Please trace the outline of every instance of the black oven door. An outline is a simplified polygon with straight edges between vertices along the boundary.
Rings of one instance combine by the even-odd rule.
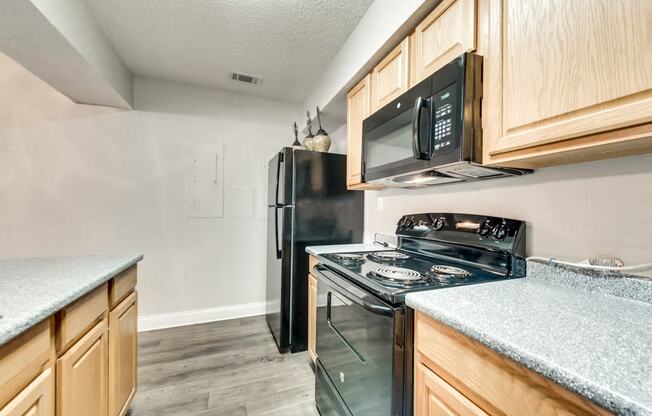
[[[431,127],[432,111],[429,98],[432,94],[432,80],[428,78],[415,86],[363,121],[363,181],[370,182],[390,178],[407,173],[414,173],[426,170],[431,166],[429,162],[432,152]]]
[[[395,326],[397,313],[401,316],[398,321],[402,322],[403,309],[394,307],[367,293],[332,271],[322,266],[318,266],[314,269],[318,279],[317,322],[317,348],[319,376],[316,383],[316,403],[321,415],[343,415],[351,413],[356,416],[394,416],[403,414],[403,393],[394,391],[396,363],[394,361]]]

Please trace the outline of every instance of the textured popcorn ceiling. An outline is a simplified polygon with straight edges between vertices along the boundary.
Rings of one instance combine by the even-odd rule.
[[[373,0],[85,0],[109,39],[130,70],[136,74],[215,87],[236,92],[296,102],[301,102],[307,97],[314,82],[336,54]],[[262,86],[252,86],[231,81],[227,75],[232,70],[263,76],[264,80]]]

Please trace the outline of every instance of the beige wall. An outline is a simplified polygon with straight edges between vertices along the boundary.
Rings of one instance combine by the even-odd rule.
[[[528,255],[577,260],[586,258],[605,257],[621,258],[629,264],[652,262],[652,155],[542,169],[529,176],[470,183],[444,185],[420,190],[387,190],[380,192],[366,192],[365,230],[366,238],[371,240],[374,232],[394,233],[396,221],[404,214],[424,212],[460,212],[503,216],[527,221]]]
[[[15,257],[126,253],[142,253],[146,256],[140,267],[140,313],[146,315],[171,313],[208,308],[235,307],[226,312],[249,311],[264,312],[265,287],[266,209],[266,160],[282,146],[291,143],[291,120],[298,110],[293,105],[156,80],[140,78],[135,79],[135,111],[123,111],[107,108],[74,104],[0,53],[0,221],[0,257]],[[224,146],[224,217],[199,219],[186,217],[188,177],[193,152],[214,149]],[[203,317],[214,317],[213,312],[202,312]]]

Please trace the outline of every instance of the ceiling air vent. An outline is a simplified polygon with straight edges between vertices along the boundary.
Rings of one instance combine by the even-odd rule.
[[[258,76],[241,73],[235,72],[230,72],[229,75],[231,80],[237,81],[253,85],[260,85],[264,79],[260,76]]]

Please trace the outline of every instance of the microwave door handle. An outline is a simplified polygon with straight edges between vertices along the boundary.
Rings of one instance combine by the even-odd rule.
[[[412,126],[412,137],[413,157],[418,160],[422,159],[422,155],[420,139],[420,135],[421,111],[422,107],[426,106],[426,100],[422,97],[418,97],[415,102],[413,115]]]

